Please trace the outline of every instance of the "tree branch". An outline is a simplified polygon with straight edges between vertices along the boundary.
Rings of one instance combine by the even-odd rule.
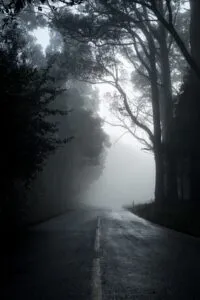
[[[130,133],[133,137],[139,141],[139,142],[148,147],[148,150],[153,151],[153,146],[148,143],[145,139],[140,137],[133,131],[132,131],[128,125],[126,125],[124,121],[121,120],[119,121],[123,123],[121,124],[115,124],[105,120],[104,118],[104,122],[111,126],[115,127],[119,127],[123,128],[127,130],[126,133]],[[146,147],[145,149],[147,150]]]
[[[173,25],[173,17],[171,4],[171,0],[166,0],[166,3],[168,11],[169,16],[168,17],[168,23],[171,25]]]
[[[189,65],[196,74],[199,79],[200,79],[200,68],[190,53],[173,25],[173,23],[169,23],[163,16],[159,11],[155,3],[153,0],[150,2],[138,0],[133,0],[134,4],[139,4],[146,7],[153,12],[158,19],[173,37],[176,43],[186,60]],[[109,3],[110,8],[116,12],[123,17],[130,21],[135,22],[134,18],[130,15],[126,15],[124,12],[120,11],[111,5]]]
[[[153,144],[154,142],[154,136],[150,129],[145,125],[140,122],[137,118],[138,117],[134,116],[132,112],[128,103],[128,100],[126,94],[122,88],[119,84],[118,82],[115,82],[117,90],[119,91],[123,98],[124,105],[133,123],[134,123],[139,127],[145,131],[148,135],[150,139],[152,142]]]

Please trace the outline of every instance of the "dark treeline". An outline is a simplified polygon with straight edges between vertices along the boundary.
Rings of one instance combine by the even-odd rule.
[[[97,90],[86,83],[76,80],[89,71],[79,67],[79,60],[83,60],[81,55],[89,57],[88,49],[70,38],[62,43],[62,49],[57,47],[57,36],[55,32],[51,36],[51,43],[45,55],[32,34],[32,30],[40,26],[42,21],[45,25],[47,20],[37,19],[36,14],[32,13],[28,24],[29,12],[23,11],[13,19],[12,17],[6,25],[2,20],[2,29],[0,37],[0,74],[2,90],[1,99],[2,106],[1,129],[1,164],[2,176],[0,196],[0,219],[12,228],[16,226],[45,219],[62,212],[69,208],[74,207],[79,201],[80,194],[95,180],[100,176],[104,164],[105,150],[109,146],[108,138],[102,128],[103,122],[97,113],[99,103]]]
[[[90,182],[93,172],[100,174],[106,138],[101,128],[101,121],[95,113],[97,109],[96,100],[98,96],[89,84],[103,82],[110,84],[112,88],[107,98],[120,126],[125,128],[144,145],[146,151],[150,151],[154,154],[156,175],[155,186],[155,201],[159,203],[186,200],[199,201],[200,164],[199,137],[198,136],[200,107],[199,103],[200,57],[199,27],[200,5],[199,1],[149,0],[129,1],[117,0],[91,0],[85,1],[48,2],[12,2],[10,7],[1,7],[2,15],[1,55],[1,70],[3,86],[3,105],[2,134],[3,150],[2,159],[4,182],[2,208],[7,203],[17,203],[12,194],[17,180],[25,184],[35,177],[36,171],[41,170],[40,174],[34,182],[36,191],[40,185],[55,199],[55,191],[51,191],[54,185],[58,188],[60,195],[59,199],[63,199],[63,180],[68,176],[67,189],[71,195],[73,189],[77,189],[78,182]],[[39,26],[49,27],[51,31],[51,43],[44,57],[41,50],[31,39],[29,31]],[[49,159],[42,171],[43,163],[55,148],[55,144],[62,145],[62,139],[68,143],[59,149],[54,157]],[[89,179],[79,171],[80,166],[84,169],[93,166],[89,172]],[[60,120],[60,129],[54,125],[55,118]],[[132,93],[128,92],[127,82],[133,89]],[[125,61],[129,65],[130,77],[125,66]],[[60,164],[57,173],[54,166]],[[63,133],[55,135],[57,129]],[[7,198],[15,200],[10,202]],[[55,105],[58,100],[59,106]],[[67,162],[65,167],[63,161]]]

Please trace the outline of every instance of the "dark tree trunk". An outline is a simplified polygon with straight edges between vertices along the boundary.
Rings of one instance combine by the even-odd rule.
[[[167,201],[178,201],[178,188],[177,181],[178,183],[177,172],[177,163],[176,159],[171,151],[166,151],[164,156],[165,166],[165,171],[164,169],[166,181],[165,182],[165,194]]]
[[[161,129],[160,114],[159,91],[157,81],[158,83],[158,77],[156,65],[156,52],[155,45],[153,39],[149,35],[148,44],[149,42],[150,54],[151,77],[151,83],[152,105],[153,112],[154,134],[154,148],[155,166],[156,172],[155,177],[156,175],[155,186],[155,201],[158,202],[164,201],[165,197],[164,196],[164,167],[163,152],[161,138]]]
[[[196,156],[192,156],[191,159],[190,164],[190,181],[191,195],[191,199],[194,203],[195,202],[200,200],[200,192],[199,188],[200,182],[200,172],[199,168],[200,168],[199,160]]]
[[[164,201],[165,197],[164,196],[164,166],[163,151],[163,147],[161,137],[161,129],[160,106],[160,94],[158,86],[158,74],[156,58],[157,52],[155,43],[154,36],[151,25],[145,24],[141,22],[140,26],[147,40],[149,49],[148,61],[149,63],[148,69],[150,82],[151,86],[152,108],[153,114],[153,124],[154,128],[153,145],[154,149],[155,167],[156,170],[155,175],[155,201],[158,202]],[[145,18],[148,18],[148,13],[144,7],[143,11]],[[139,20],[143,20],[142,19],[136,9],[136,13]]]
[[[164,169],[162,153],[161,149],[155,149],[154,155],[155,163],[155,201],[158,203],[162,202],[165,200],[164,191],[164,178],[163,173],[164,175]]]
[[[172,93],[171,74],[169,58],[169,52],[167,42],[167,38],[168,34],[166,29],[165,28],[161,23],[159,26],[159,37],[160,53],[161,73],[162,81],[161,94],[160,101],[161,117],[161,121],[163,126],[162,133],[163,139],[164,141],[168,139],[169,139],[169,127],[172,119],[173,113],[173,104]],[[160,7],[161,12],[163,13],[163,5],[162,1],[159,1]]]
[[[191,90],[192,99],[187,99],[190,100],[190,108],[191,112],[189,112],[191,115],[191,129],[192,135],[190,149],[191,149],[190,162],[190,182],[191,200],[194,201],[200,200],[199,192],[200,178],[200,144],[199,137],[200,115],[200,79],[195,75],[197,74],[192,70],[190,81],[191,79],[192,86]],[[190,0],[191,10],[190,38],[191,53],[193,58],[200,69],[200,0]]]
[[[191,16],[190,35],[190,39],[191,53],[193,58],[200,68],[200,27],[200,1],[198,0],[190,0],[191,12]]]
[[[169,52],[167,42],[167,37],[168,33],[165,27],[160,23],[159,33],[160,55],[161,69],[162,83],[163,85],[161,89],[160,102],[161,117],[162,129],[162,139],[165,146],[165,153],[164,157],[165,165],[165,194],[166,198],[170,201],[178,201],[177,171],[176,164],[176,159],[173,152],[170,148],[171,127],[173,115],[173,102],[172,91],[171,74],[169,58]],[[164,12],[163,5],[163,1],[159,1],[160,10],[163,15]]]

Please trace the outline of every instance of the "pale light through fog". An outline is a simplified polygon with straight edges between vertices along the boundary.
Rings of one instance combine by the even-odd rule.
[[[42,46],[44,53],[46,49],[49,44],[50,40],[49,32],[48,28],[41,28],[39,29],[33,30],[33,34],[37,39],[38,43],[42,45]]]
[[[141,151],[142,145],[137,142],[129,133],[122,136],[125,130],[118,127],[114,127],[107,124],[103,127],[110,137],[112,146],[108,151],[104,170],[99,180],[93,183],[89,191],[85,195],[82,200],[85,204],[89,204],[94,206],[119,207],[133,202],[137,203],[146,202],[153,198],[154,190],[154,179],[155,175],[153,155],[145,152]],[[108,108],[105,104],[104,93],[108,92],[110,87],[107,85],[97,85],[100,92],[101,105],[100,106],[100,115],[107,120],[111,122],[115,122]],[[36,29],[33,33],[37,39],[38,43],[42,45],[44,53],[50,41],[48,29]]]

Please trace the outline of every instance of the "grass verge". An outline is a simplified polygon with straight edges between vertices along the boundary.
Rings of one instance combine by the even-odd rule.
[[[152,222],[166,227],[177,231],[191,235],[196,237],[200,237],[200,203],[190,203],[186,202],[173,204],[175,203],[158,203],[152,202],[150,203],[136,205],[132,205],[134,206],[128,208],[128,210],[139,216]]]

